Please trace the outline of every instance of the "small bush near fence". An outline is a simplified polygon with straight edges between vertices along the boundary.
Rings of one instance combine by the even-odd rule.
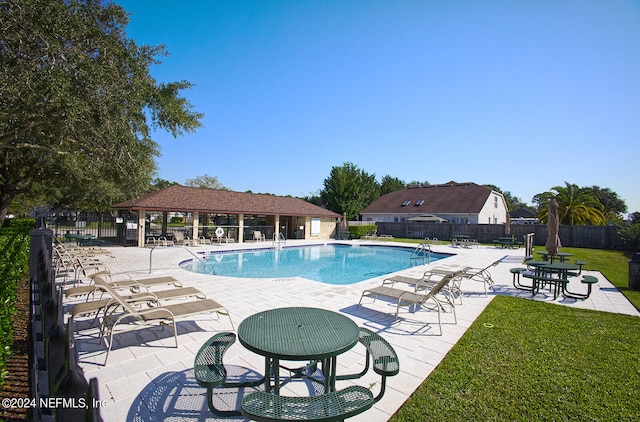
[[[349,234],[350,234],[352,238],[360,238],[369,234],[376,231],[377,227],[375,224],[371,224],[373,225],[365,225],[349,226]]]
[[[27,288],[28,259],[29,243],[28,231],[36,225],[34,221],[15,220],[9,223],[8,227],[4,227],[0,232],[0,352],[0,385],[4,383],[7,372],[5,362],[12,351],[11,349],[13,334],[13,317],[16,311],[15,302],[18,288]]]
[[[634,251],[640,251],[640,224],[624,224],[619,227],[618,232],[626,249]]]

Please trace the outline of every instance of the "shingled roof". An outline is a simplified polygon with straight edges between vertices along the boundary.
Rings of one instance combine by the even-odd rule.
[[[111,209],[121,209],[134,211],[143,210],[154,212],[179,212],[262,215],[299,216],[339,218],[340,215],[297,198],[261,194],[245,193],[222,190],[188,187],[174,185],[138,198],[113,205]]]
[[[471,182],[463,183],[450,182],[445,184],[411,187],[386,194],[382,196],[363,210],[360,214],[403,214],[432,213],[436,214],[451,213],[479,213],[493,190]]]

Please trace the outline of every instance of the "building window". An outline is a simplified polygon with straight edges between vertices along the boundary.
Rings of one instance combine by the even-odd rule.
[[[494,207],[497,208],[498,208],[498,197],[494,197]]]
[[[321,222],[320,218],[312,218],[311,221],[311,236],[319,236],[321,232]]]
[[[410,200],[407,200],[403,202],[402,204],[403,208],[404,206],[408,206],[411,202]]]
[[[424,200],[418,200],[415,204],[415,206],[419,206],[423,204],[424,202]]]

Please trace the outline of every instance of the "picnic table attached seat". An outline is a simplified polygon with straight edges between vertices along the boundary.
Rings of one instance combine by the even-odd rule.
[[[360,373],[347,375],[341,375],[336,378],[340,380],[357,379],[365,375],[368,371],[370,366],[371,360],[373,361],[373,370],[382,377],[380,393],[374,399],[375,402],[379,401],[384,394],[386,386],[386,377],[399,374],[399,359],[393,347],[382,337],[376,333],[364,327],[359,327],[359,342],[364,345],[367,350],[365,365],[364,369]]]
[[[316,421],[320,422],[341,421],[347,418],[355,416],[371,408],[374,403],[373,393],[367,388],[360,386],[350,386],[341,390],[317,396],[311,396],[295,397],[275,395],[261,391],[251,393],[244,397],[241,404],[241,412],[244,417],[261,422],[292,421]]]
[[[581,278],[581,283],[587,285],[587,293],[577,293],[568,291],[565,287],[564,296],[569,298],[578,299],[586,299],[590,296],[592,289],[593,284],[598,283],[598,278],[594,276],[588,275],[584,275],[582,279]]]
[[[517,267],[513,268],[511,268],[510,271],[512,273],[513,277],[513,284],[515,288],[523,290],[532,291],[534,290],[536,286],[534,282],[531,286],[530,286],[522,284],[520,281],[520,276],[528,271],[527,268]]]
[[[213,389],[216,387],[249,387],[258,385],[264,382],[264,379],[253,381],[234,383],[226,382],[227,371],[223,363],[223,356],[228,349],[236,340],[236,335],[231,332],[222,332],[213,336],[204,343],[196,354],[194,362],[194,373],[197,383],[201,386],[207,388],[207,401],[210,411],[215,414],[221,416],[241,416],[240,412],[236,410],[221,410],[215,407],[213,400]]]

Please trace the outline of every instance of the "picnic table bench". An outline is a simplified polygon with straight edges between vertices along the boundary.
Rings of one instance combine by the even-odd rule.
[[[519,248],[521,244],[523,246],[523,242],[517,240],[513,237],[501,237],[493,241],[493,243],[499,245],[503,248]]]

